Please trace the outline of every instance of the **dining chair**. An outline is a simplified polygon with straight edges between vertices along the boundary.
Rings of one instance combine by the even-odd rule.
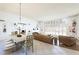
[[[26,50],[29,50],[31,47],[32,51],[33,52],[34,52],[33,45],[33,36],[31,35],[27,36],[26,35],[25,46]],[[27,54],[27,51],[26,52]]]

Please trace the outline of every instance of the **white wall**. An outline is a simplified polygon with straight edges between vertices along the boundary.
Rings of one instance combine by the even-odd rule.
[[[76,29],[76,35],[78,36],[76,36],[79,40],[79,16],[77,16],[76,20],[77,24]]]
[[[14,23],[16,23],[20,22],[19,17],[17,14],[13,14],[5,12],[0,12],[0,18],[1,20],[5,20],[5,22],[2,22],[0,20],[0,29],[1,33],[3,29],[3,24],[5,23],[7,28],[7,32],[10,33],[13,31],[17,30],[18,26],[16,26],[15,28]],[[36,27],[36,21],[23,17],[22,16],[21,22],[27,24],[23,27],[22,25],[21,29],[26,29],[26,31],[31,30],[35,27]],[[29,24],[30,24],[30,25],[29,26]]]

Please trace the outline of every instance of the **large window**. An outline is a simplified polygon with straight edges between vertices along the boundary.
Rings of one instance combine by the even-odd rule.
[[[38,23],[40,28],[40,32],[42,32],[46,34],[61,35],[67,35],[67,28],[68,20],[66,19],[59,19],[57,20],[45,21],[39,21]]]

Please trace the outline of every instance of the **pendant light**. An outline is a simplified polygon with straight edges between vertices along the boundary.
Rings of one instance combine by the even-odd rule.
[[[17,37],[21,37],[22,36],[21,33],[21,29],[20,24],[19,25],[18,23],[19,27],[18,31],[19,30]],[[21,23],[21,3],[19,3],[20,8],[19,15],[19,23]]]

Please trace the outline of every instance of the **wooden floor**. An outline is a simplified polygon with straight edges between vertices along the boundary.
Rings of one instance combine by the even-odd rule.
[[[28,51],[27,52],[28,55],[79,55],[79,51],[77,50],[75,50],[67,48],[57,46],[53,45],[52,45],[45,43],[35,40],[34,41],[34,52],[31,51],[31,49]],[[8,40],[9,39],[8,34],[4,33],[1,34],[0,32],[0,55],[4,55],[5,44],[5,40]],[[25,50],[23,49],[21,49],[15,52],[10,54],[11,55],[25,55]]]

